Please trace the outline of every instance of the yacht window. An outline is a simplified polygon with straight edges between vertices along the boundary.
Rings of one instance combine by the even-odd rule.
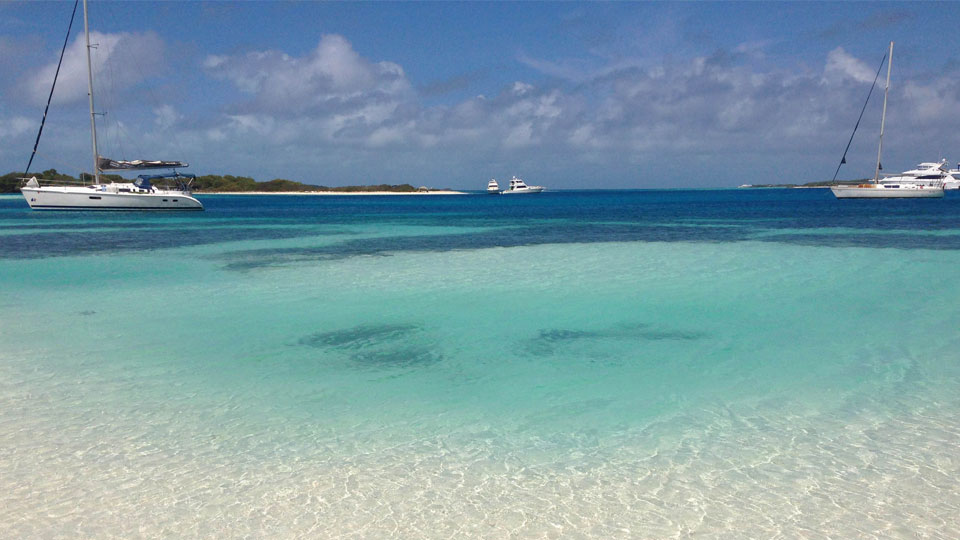
[[[89,199],[99,200],[102,198],[99,196],[89,196]]]

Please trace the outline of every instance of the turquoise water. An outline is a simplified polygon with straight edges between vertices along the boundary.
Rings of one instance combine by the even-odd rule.
[[[843,537],[960,537],[960,332],[960,196],[937,201],[835,201],[826,190],[549,192],[535,197],[304,197],[206,196],[204,214],[32,213],[19,197],[0,198],[0,534],[7,537],[557,537]]]

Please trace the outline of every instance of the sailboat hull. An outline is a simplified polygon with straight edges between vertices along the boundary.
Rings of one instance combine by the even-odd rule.
[[[835,186],[830,188],[837,199],[852,198],[941,198],[945,195],[943,188],[933,187],[906,187],[892,188],[881,185],[869,185],[865,186]]]
[[[203,205],[196,198],[181,192],[127,193],[114,193],[83,187],[22,187],[21,192],[32,209],[39,210],[203,210]]]

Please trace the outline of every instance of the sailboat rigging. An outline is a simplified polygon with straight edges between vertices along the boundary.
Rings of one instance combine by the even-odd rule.
[[[79,0],[75,0],[75,2],[61,52],[59,58],[53,81],[36,139],[24,175],[27,176],[35,156],[36,156],[37,150],[55,90],[57,81],[72,28],[79,2]]]
[[[904,172],[894,178],[880,179],[883,139],[892,65],[894,43],[890,42],[889,51],[886,56],[887,64],[887,72],[875,174],[872,182],[853,185],[839,185],[830,187],[832,192],[839,199],[854,198],[938,198],[944,195],[944,180],[947,176],[945,161],[938,163],[922,163],[917,170]],[[840,165],[846,162],[846,149]],[[850,145],[848,141],[847,151]]]
[[[836,170],[832,181],[836,181],[837,176],[842,165],[847,163],[846,157],[856,132],[859,126],[866,108],[880,74],[883,66],[887,59],[887,54],[885,54],[881,62],[870,89],[852,133],[849,139],[840,162]]]

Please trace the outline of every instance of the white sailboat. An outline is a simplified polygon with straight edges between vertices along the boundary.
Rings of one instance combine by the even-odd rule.
[[[882,116],[876,169],[873,182],[854,185],[832,186],[831,191],[838,199],[855,198],[936,198],[944,196],[943,181],[934,179],[928,182],[903,181],[907,173],[902,174],[895,178],[880,180],[881,161],[886,112],[892,62],[893,47],[894,43],[890,41],[890,46],[887,65],[887,75]]]
[[[20,191],[31,208],[37,210],[79,209],[84,210],[203,210],[203,206],[191,193],[190,184],[196,176],[177,172],[177,168],[189,166],[181,161],[137,160],[130,161],[114,160],[100,156],[98,151],[96,123],[94,108],[93,77],[90,50],[90,40],[87,9],[87,0],[83,0],[84,29],[87,51],[88,90],[94,174],[92,184],[80,186],[48,184],[46,180],[38,180],[36,176],[25,179]],[[108,171],[135,171],[148,169],[172,169],[171,173],[155,175],[144,174],[129,182],[102,182],[101,173]],[[43,127],[42,122],[37,139],[38,144]],[[36,144],[30,161],[36,153]]]

